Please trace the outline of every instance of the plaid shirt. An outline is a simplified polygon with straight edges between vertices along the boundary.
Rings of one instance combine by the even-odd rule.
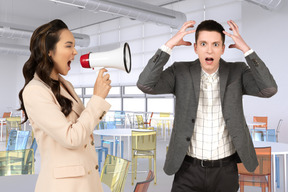
[[[224,158],[231,155],[236,152],[230,136],[226,127],[222,112],[220,97],[220,93],[219,72],[217,71],[210,75],[202,70],[201,75],[200,91],[198,108],[196,122],[190,145],[187,154],[198,159],[213,160]]]

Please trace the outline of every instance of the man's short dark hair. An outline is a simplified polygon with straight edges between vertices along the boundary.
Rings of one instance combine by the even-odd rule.
[[[224,45],[225,39],[225,34],[223,33],[224,29],[222,25],[217,22],[213,20],[207,20],[203,21],[197,26],[195,36],[195,42],[196,44],[199,36],[199,32],[202,31],[215,31],[220,33],[221,34],[221,38],[223,42]]]

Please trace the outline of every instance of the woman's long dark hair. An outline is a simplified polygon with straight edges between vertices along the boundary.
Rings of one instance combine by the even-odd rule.
[[[30,42],[30,50],[31,54],[29,59],[26,62],[23,67],[23,75],[25,79],[25,83],[24,86],[19,93],[20,105],[19,110],[23,110],[25,114],[25,119],[23,123],[27,121],[28,117],[26,111],[23,100],[23,91],[28,83],[33,79],[35,72],[39,77],[40,79],[50,87],[61,107],[61,111],[63,112],[65,116],[68,116],[72,109],[72,101],[60,95],[60,82],[52,79],[50,76],[54,65],[52,59],[48,56],[49,51],[55,51],[57,42],[60,40],[60,34],[62,29],[68,29],[67,25],[62,21],[58,19],[52,21],[37,28],[33,33]]]

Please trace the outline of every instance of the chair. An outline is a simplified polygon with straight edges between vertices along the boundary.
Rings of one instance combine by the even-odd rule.
[[[134,189],[134,192],[147,192],[151,181],[154,180],[154,174],[152,170],[151,169],[148,173],[146,180],[141,182],[137,182]]]
[[[124,191],[125,182],[128,174],[128,172],[130,161],[114,156],[108,154],[105,160],[103,168],[101,174],[101,182],[109,186],[112,192],[120,192]]]
[[[110,121],[102,122],[102,120],[99,124],[99,128],[102,129],[116,129],[116,122],[114,121]],[[110,139],[104,139],[104,136],[102,136],[100,137],[101,141],[101,146],[103,146],[103,144],[109,144],[110,146],[110,154],[113,154],[114,150],[113,151],[114,147],[114,140]],[[117,156],[117,150],[118,152],[117,148],[118,150],[119,139],[116,138],[115,149],[115,156]],[[123,158],[124,146],[124,141],[121,141],[121,158]]]
[[[170,135],[170,121],[168,120],[162,120],[158,121],[157,125],[157,129],[159,128],[160,130],[162,126],[163,128],[163,137],[165,134],[166,130],[166,126],[167,124],[168,131],[168,135]],[[159,118],[163,117],[165,118],[170,117],[170,113],[162,112],[161,112],[159,116],[161,117]]]
[[[34,174],[34,154],[33,149],[25,149],[23,150],[4,151],[0,151],[0,176],[17,175],[30,174]]]
[[[20,131],[14,130],[12,129],[9,134],[9,137],[7,141],[6,150],[7,151],[15,150],[19,150],[26,149],[26,148],[30,133],[30,131]]]
[[[144,125],[151,127],[151,123],[153,115],[153,111],[150,116],[148,121],[143,123],[145,124]]]
[[[266,124],[262,125],[253,125],[253,127],[255,134],[263,132],[264,131],[255,131],[256,128],[262,128],[266,129],[265,131],[266,139],[267,141],[268,135],[267,131],[268,127],[268,117],[264,116],[262,117],[258,116],[254,116],[253,118],[253,122],[262,122]]]
[[[35,155],[38,147],[37,143],[35,138],[34,138],[30,147],[30,149],[33,149],[34,155],[34,161],[36,161]]]
[[[131,176],[132,180],[132,186],[134,183],[134,178],[136,181],[137,171],[137,159],[140,158],[148,158],[149,160],[149,170],[152,170],[152,157],[154,161],[154,167],[153,171],[155,174],[154,183],[156,184],[156,135],[156,131],[132,131],[132,166],[131,170],[132,174]]]
[[[17,130],[21,130],[21,117],[10,117],[6,118],[6,125],[7,123],[6,128],[6,144],[7,146],[7,141],[9,137],[9,134],[12,129]]]
[[[125,112],[123,111],[115,111],[114,114],[114,119],[116,126],[116,127],[125,128]]]
[[[276,142],[279,142],[278,137],[280,130],[281,124],[282,126],[283,119],[280,119],[277,126],[276,131]]]
[[[5,121],[0,121],[1,131],[1,140],[2,142],[3,130],[3,125],[6,125],[6,121],[4,120]],[[11,116],[11,112],[4,112],[2,118],[6,119],[7,118]]]
[[[143,117],[142,115],[136,115],[138,127],[138,129],[145,129],[154,130],[154,127],[146,127],[144,122]]]
[[[271,192],[271,147],[265,147],[263,148],[255,148],[259,165],[254,172],[249,172],[247,171],[242,163],[238,165],[239,178],[240,192],[244,192],[244,187],[245,185],[250,186],[257,186],[261,187],[262,191],[266,191],[266,187],[268,187],[268,191]]]

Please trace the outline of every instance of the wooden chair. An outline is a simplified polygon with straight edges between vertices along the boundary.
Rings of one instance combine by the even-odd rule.
[[[153,172],[155,173],[154,182],[156,185],[156,142],[157,140],[156,135],[156,131],[132,131],[132,164],[131,168],[132,176],[131,174],[132,181],[132,185],[134,184],[134,180],[136,180],[137,172],[137,159],[140,158],[148,158],[149,160],[149,170],[152,170],[152,159],[153,157],[154,165]]]
[[[0,176],[17,175],[30,174],[34,174],[34,154],[33,149],[25,149],[23,150],[4,151],[0,151]]]
[[[101,182],[109,186],[112,192],[120,192],[124,191],[125,182],[128,174],[128,172],[130,161],[114,156],[108,154],[105,160],[103,168],[101,174]]]
[[[255,134],[260,133],[260,134],[264,132],[262,131],[255,131],[255,128],[261,128],[265,129],[266,141],[268,137],[268,131],[267,133],[268,125],[268,117],[264,116],[263,117],[261,116],[254,116],[253,118],[253,122],[262,122],[266,124],[262,125],[253,125],[253,127]]]
[[[146,180],[141,182],[137,182],[134,189],[134,192],[147,192],[148,190],[148,188],[150,184],[150,182],[154,180],[154,174],[152,170],[149,170]]]
[[[242,163],[238,165],[239,178],[240,192],[244,192],[244,186],[256,186],[261,187],[262,191],[262,192],[266,190],[266,187],[268,187],[268,192],[271,192],[271,147],[266,147],[262,148],[255,148],[259,165],[254,172],[249,172],[247,171]]]

